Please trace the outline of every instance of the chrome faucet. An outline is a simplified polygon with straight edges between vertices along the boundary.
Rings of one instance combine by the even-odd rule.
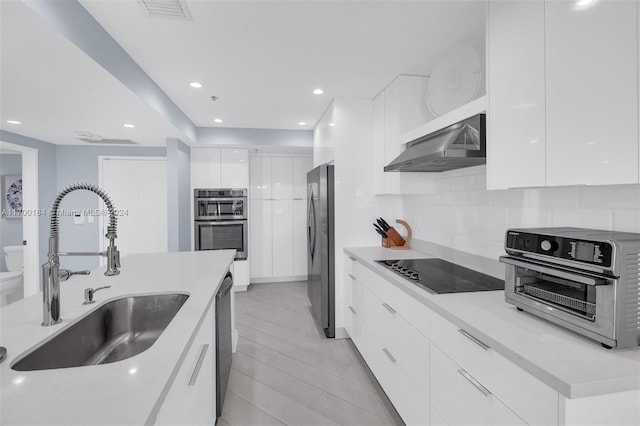
[[[73,272],[59,268],[59,256],[88,256],[92,255],[103,256],[107,257],[107,269],[104,275],[111,276],[119,274],[120,258],[115,242],[117,235],[117,220],[114,208],[108,195],[101,189],[93,184],[85,183],[75,183],[63,189],[54,201],[51,212],[48,261],[42,265],[43,295],[43,319],[42,326],[50,326],[61,322],[60,313],[60,279],[65,280],[75,274],[86,274],[90,271]],[[105,237],[109,239],[109,246],[105,252],[59,252],[59,228],[58,209],[61,201],[68,194],[77,190],[88,190],[97,194],[104,202],[109,212],[109,223]]]

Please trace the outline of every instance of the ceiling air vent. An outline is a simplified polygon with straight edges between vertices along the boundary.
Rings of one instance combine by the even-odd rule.
[[[122,145],[137,145],[137,143],[131,140],[127,139],[98,139],[80,138],[76,138],[78,139],[85,142],[92,144],[99,144]]]
[[[143,10],[148,16],[156,18],[168,18],[192,21],[191,14],[185,0],[137,0],[138,3]]]

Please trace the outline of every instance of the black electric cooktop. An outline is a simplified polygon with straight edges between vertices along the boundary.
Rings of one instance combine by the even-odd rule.
[[[494,277],[436,258],[428,259],[386,260],[375,261],[380,264],[428,291],[440,294],[447,293],[470,292],[496,290],[504,290],[504,281]]]

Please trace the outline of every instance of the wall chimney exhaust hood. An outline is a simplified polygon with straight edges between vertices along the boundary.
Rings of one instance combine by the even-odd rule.
[[[486,130],[485,101],[483,96],[468,104],[442,116],[402,136],[403,140],[409,140],[406,144],[406,150],[384,168],[384,172],[438,172],[486,164]]]

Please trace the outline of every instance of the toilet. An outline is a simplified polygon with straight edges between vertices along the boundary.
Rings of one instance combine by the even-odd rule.
[[[24,297],[23,292],[23,246],[5,246],[3,249],[5,261],[8,272],[0,272],[0,307],[16,301]]]

